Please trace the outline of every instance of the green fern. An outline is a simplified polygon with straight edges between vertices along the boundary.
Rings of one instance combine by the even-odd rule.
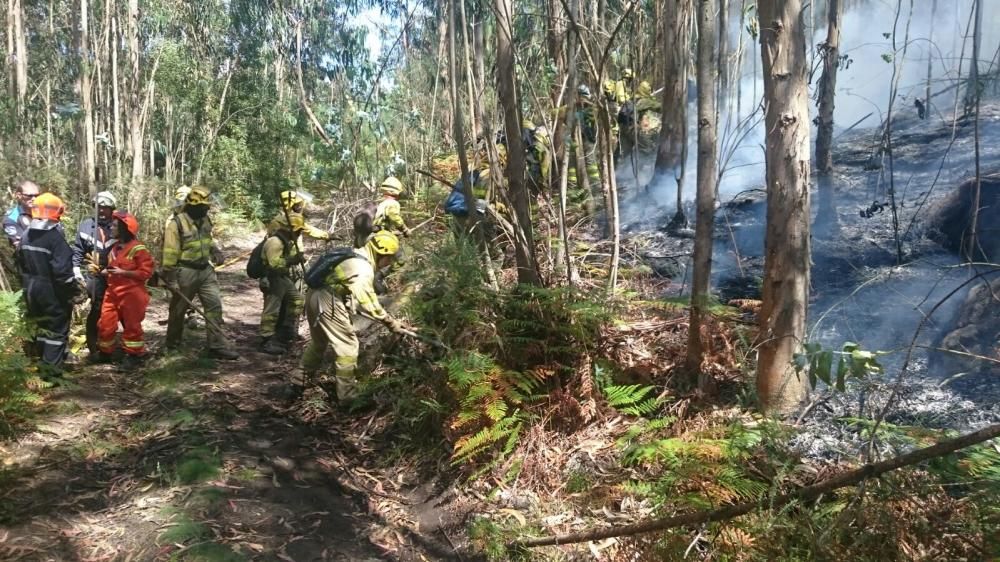
[[[633,385],[614,385],[601,388],[610,406],[627,415],[640,416],[650,415],[658,409],[662,401],[660,397],[646,397],[656,390],[654,386]]]

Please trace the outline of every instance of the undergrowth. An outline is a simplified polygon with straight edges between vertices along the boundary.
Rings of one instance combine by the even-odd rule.
[[[22,344],[29,331],[23,320],[22,300],[20,292],[8,292],[0,291],[0,374],[0,436],[8,436],[29,419],[34,406],[40,403],[41,398],[36,389],[42,384],[38,378],[23,351]]]

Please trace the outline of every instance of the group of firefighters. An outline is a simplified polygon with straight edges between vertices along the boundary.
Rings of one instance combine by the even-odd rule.
[[[4,232],[13,247],[21,277],[27,316],[36,332],[28,350],[39,359],[41,375],[58,381],[69,353],[68,342],[73,307],[90,298],[90,308],[86,322],[88,361],[99,363],[118,361],[124,371],[140,369],[147,355],[142,326],[149,300],[147,284],[159,283],[171,293],[165,347],[168,352],[181,349],[186,317],[193,309],[204,317],[209,355],[228,361],[240,358],[223,329],[223,302],[216,271],[225,261],[215,242],[210,214],[211,194],[204,186],[178,188],[171,215],[164,225],[161,263],[157,266],[149,249],[139,239],[140,224],[134,215],[118,209],[114,195],[106,190],[95,195],[93,215],[80,223],[72,246],[67,242],[61,221],[67,207],[57,195],[42,192],[35,182],[24,180],[15,185],[16,204],[3,219]],[[403,255],[398,236],[411,234],[401,215],[399,199],[405,188],[397,177],[389,176],[380,185],[382,200],[354,219],[353,247],[325,262],[329,267],[308,277],[301,236],[328,241],[332,234],[309,225],[305,219],[306,197],[293,190],[280,193],[280,211],[267,225],[265,238],[259,247],[260,285],[264,300],[259,329],[261,352],[281,356],[299,339],[298,326],[304,310],[312,336],[301,360],[301,375],[292,379],[292,394],[297,397],[312,380],[324,374],[324,355],[331,346],[335,356],[333,375],[338,400],[354,397],[359,344],[352,322],[354,312],[384,323],[391,331],[406,332],[405,327],[382,308],[377,295],[384,291],[383,277]],[[621,119],[622,110],[628,107],[635,117],[653,100],[647,81],[635,87],[632,69],[624,69],[621,80],[603,83],[605,102]],[[527,120],[521,125],[531,181],[540,192],[548,183],[551,164],[548,130]],[[594,106],[588,86],[580,85],[576,110],[586,146],[594,143]],[[485,213],[489,167],[484,165],[473,174],[475,206],[477,212]],[[459,181],[443,205],[446,212],[461,216],[468,212]],[[597,176],[596,166],[588,163],[587,176]],[[496,149],[505,150],[502,137]]]
[[[223,329],[223,305],[216,269],[225,259],[215,242],[210,214],[211,194],[204,186],[178,188],[173,210],[164,227],[161,264],[157,267],[151,251],[139,240],[140,224],[135,216],[119,209],[112,193],[100,191],[94,199],[95,214],[80,223],[72,247],[66,239],[62,221],[67,206],[57,195],[41,191],[36,183],[24,179],[14,186],[16,203],[3,220],[4,232],[13,248],[22,283],[26,315],[35,333],[26,350],[38,360],[40,376],[57,383],[61,378],[68,358],[70,325],[74,306],[91,300],[86,325],[87,360],[93,363],[117,362],[124,372],[141,368],[147,356],[142,325],[149,302],[147,283],[154,278],[171,293],[165,347],[168,352],[181,349],[186,316],[192,308],[204,316],[209,356],[227,361],[240,358]],[[399,198],[405,188],[397,178],[390,176],[379,186],[384,198],[376,206],[370,230],[365,237],[356,237],[354,247],[320,276],[316,286],[303,287],[305,258],[301,245],[301,234],[327,241],[331,234],[305,223],[305,199],[296,191],[281,192],[281,210],[269,224],[261,255],[267,273],[259,280],[265,301],[260,323],[261,352],[282,355],[298,336],[298,325],[304,308],[312,336],[302,358],[302,375],[291,380],[293,395],[300,396],[306,384],[325,374],[324,355],[330,346],[336,356],[332,373],[337,400],[348,400],[356,394],[356,372],[359,344],[352,322],[352,313],[360,313],[398,332],[405,329],[402,323],[385,312],[376,295],[376,273],[390,268],[402,251],[397,233],[407,237],[410,232],[401,216]]]

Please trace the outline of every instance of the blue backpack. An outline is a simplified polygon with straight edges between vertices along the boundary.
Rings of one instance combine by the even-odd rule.
[[[469,213],[465,201],[465,197],[461,190],[461,182],[459,182],[453,190],[449,193],[444,202],[444,209],[446,213],[458,216],[465,216]]]

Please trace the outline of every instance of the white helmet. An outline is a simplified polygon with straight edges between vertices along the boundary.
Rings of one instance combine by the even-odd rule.
[[[111,192],[107,191],[102,191],[97,193],[94,199],[94,203],[98,206],[116,208],[116,198]]]

